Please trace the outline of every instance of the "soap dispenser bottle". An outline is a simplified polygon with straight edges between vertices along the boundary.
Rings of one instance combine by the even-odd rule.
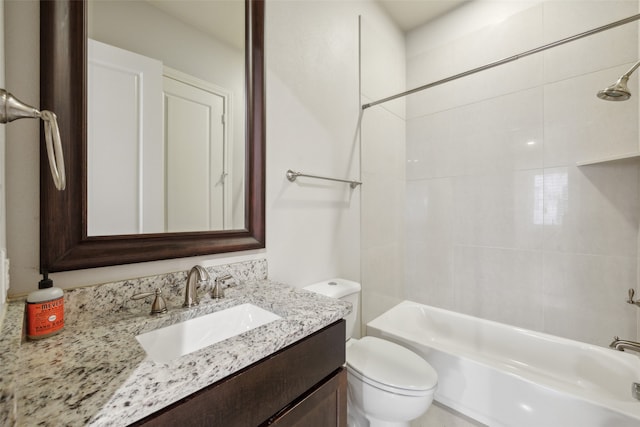
[[[32,340],[45,338],[59,333],[64,328],[64,297],[62,289],[53,286],[53,281],[49,279],[47,273],[44,273],[43,278],[39,283],[39,290],[30,293],[27,298],[26,302],[27,324],[27,337]]]

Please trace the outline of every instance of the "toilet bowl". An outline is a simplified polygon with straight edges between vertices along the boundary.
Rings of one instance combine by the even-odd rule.
[[[361,287],[359,283],[341,279],[332,279],[308,286],[304,289],[330,297],[350,301],[353,305],[352,311],[346,318],[346,364],[348,380],[348,426],[353,427],[409,427],[409,422],[425,413],[431,404],[437,385],[437,375],[434,369],[422,358],[408,349],[399,345],[379,338],[366,336],[360,339],[351,338],[355,324]]]
[[[424,414],[432,402],[437,383],[437,374],[427,362],[415,353],[397,344],[374,337],[367,336],[348,345],[346,354],[348,379],[348,400],[351,405],[349,415],[351,423],[354,427],[408,426],[410,421]]]

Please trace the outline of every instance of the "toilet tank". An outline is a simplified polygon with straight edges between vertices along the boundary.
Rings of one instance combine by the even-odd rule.
[[[351,313],[345,317],[346,325],[346,340],[352,337],[356,322],[359,305],[359,299],[361,288],[361,283],[339,278],[322,281],[305,287],[303,289],[329,297],[346,301],[351,303],[353,307]]]

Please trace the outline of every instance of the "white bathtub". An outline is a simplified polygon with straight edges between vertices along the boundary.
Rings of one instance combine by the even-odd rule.
[[[640,358],[634,355],[477,318],[408,301],[404,301],[367,324],[367,334],[394,341],[415,351],[427,360],[438,373],[439,382],[435,400],[489,426],[522,427],[640,427],[640,402],[631,397],[631,384],[640,381]]]

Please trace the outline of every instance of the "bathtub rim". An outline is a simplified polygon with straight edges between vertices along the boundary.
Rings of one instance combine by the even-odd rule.
[[[578,387],[574,388],[563,386],[572,382],[558,382],[558,388],[546,380],[536,381],[528,376],[539,376],[534,373],[525,371],[515,372],[509,369],[504,370],[496,363],[491,363],[491,358],[487,357],[473,358],[469,352],[455,353],[445,345],[436,341],[417,341],[414,336],[397,328],[378,324],[384,321],[384,315],[393,310],[400,310],[405,307],[423,307],[431,311],[448,316],[458,317],[468,321],[478,322],[502,329],[506,329],[534,336],[566,345],[576,346],[582,351],[592,351],[609,359],[617,359],[631,369],[637,368],[639,375],[636,379],[629,378],[629,385],[635,381],[640,382],[640,358],[635,355],[550,334],[503,323],[408,300],[403,300],[365,324],[367,335],[369,335],[369,328],[375,329],[384,334],[382,338],[389,338],[384,335],[396,336],[400,338],[399,343],[403,339],[411,342],[418,346],[422,346],[433,349],[446,354],[452,354],[472,363],[481,365],[489,369],[495,369],[533,385],[547,388],[553,392],[573,397],[594,405],[626,416],[640,421],[640,401],[621,401],[605,396],[601,399],[595,399]],[[629,398],[632,392],[629,387]],[[507,363],[502,366],[509,366]]]

